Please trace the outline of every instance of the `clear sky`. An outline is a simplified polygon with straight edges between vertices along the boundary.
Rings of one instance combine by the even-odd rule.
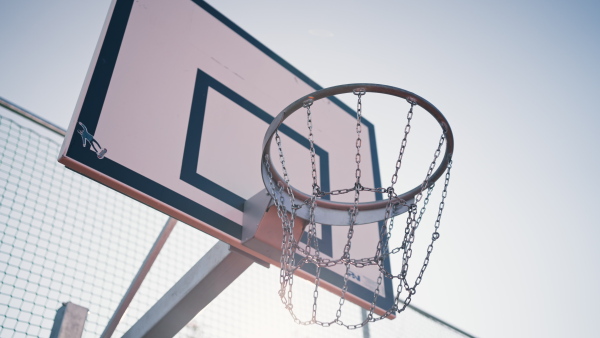
[[[600,190],[598,150],[599,105],[593,98],[600,94],[600,4],[595,1],[366,1],[342,0],[269,1],[210,0],[211,5],[323,87],[354,82],[384,83],[414,91],[436,105],[451,122],[456,140],[453,175],[444,220],[443,236],[414,304],[472,334],[485,337],[596,337],[600,298],[598,205]],[[68,125],[109,6],[108,0],[59,2],[0,0],[0,95],[63,127]],[[379,136],[402,132],[404,125],[390,125],[386,116],[370,116]],[[391,151],[380,141],[382,157]]]

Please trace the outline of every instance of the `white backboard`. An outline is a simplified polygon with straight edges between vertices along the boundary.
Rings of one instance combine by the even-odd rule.
[[[68,167],[157,209],[258,258],[276,265],[280,263],[241,244],[244,202],[264,188],[260,173],[262,141],[269,124],[280,111],[294,100],[322,88],[204,2],[188,0],[120,0],[114,1],[58,160]],[[312,108],[319,182],[323,191],[353,187],[355,171],[356,112],[336,98],[318,101]],[[286,165],[295,188],[310,192],[312,183],[306,115],[300,112],[287,120],[281,132],[286,155]],[[362,119],[362,184],[373,187],[381,186],[373,125]],[[371,302],[379,271],[375,267],[353,270],[346,298],[364,306]],[[323,225],[319,230],[319,246],[323,255],[334,257],[342,252],[346,239],[346,228]],[[379,224],[357,226],[352,248],[357,257],[373,256],[379,236]],[[323,271],[320,277],[336,289],[342,286],[344,269]],[[393,301],[392,285],[387,279],[377,301],[378,308],[388,309]],[[364,193],[361,201],[380,199],[373,193]],[[93,135],[95,150],[107,149],[101,156],[89,146]],[[86,142],[80,133],[84,125],[90,134]],[[311,272],[305,271],[305,279]]]

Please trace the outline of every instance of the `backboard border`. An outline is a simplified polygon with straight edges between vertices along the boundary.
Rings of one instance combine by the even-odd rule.
[[[195,219],[206,224],[219,224],[220,228],[209,234],[220,239],[229,238],[240,240],[242,235],[242,226],[228,219],[182,195],[107,158],[99,161],[95,153],[81,146],[81,138],[76,134],[75,125],[79,122],[84,123],[90,133],[94,134],[100,117],[119,54],[133,5],[135,0],[113,0],[108,16],[86,79],[65,140],[68,148],[63,147],[59,156],[59,162],[63,163],[96,181],[121,192],[125,189],[132,196],[151,207],[176,217],[185,222]],[[316,90],[323,88],[268,48],[205,2],[200,0],[189,0],[199,6],[299,79]],[[376,186],[381,186],[381,181],[374,127],[367,119],[362,118],[362,126],[368,130],[374,182]],[[388,308],[393,304],[393,290],[391,280],[385,279],[384,286],[386,297],[379,297],[377,307]],[[349,280],[349,291],[361,296],[369,290]],[[356,113],[337,98],[331,97],[332,102],[356,119]],[[328,282],[337,284],[326,277],[330,273],[336,279],[335,273],[322,271],[323,276]],[[390,270],[390,262],[387,258],[385,262],[386,269]],[[149,201],[139,197],[145,195],[151,198],[155,201]],[[375,194],[376,200],[383,200],[382,194]],[[129,187],[125,188],[122,182],[128,182]],[[150,189],[153,193],[146,193]],[[176,212],[174,206],[180,210]],[[182,218],[183,213],[188,214]]]

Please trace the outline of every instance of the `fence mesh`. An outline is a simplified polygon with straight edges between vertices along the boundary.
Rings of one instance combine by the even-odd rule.
[[[49,337],[56,313],[64,301],[69,301],[89,309],[83,337],[96,337],[101,334],[167,219],[163,214],[63,167],[56,159],[62,140],[44,135],[42,127],[28,127],[4,112],[0,117],[0,337]],[[463,337],[462,333],[410,309],[394,320],[381,321],[362,330],[348,331],[342,328],[305,327],[295,325],[281,304],[277,295],[279,274],[276,268],[267,268],[254,264],[179,333],[180,337],[337,337],[375,337],[384,336],[431,337]],[[113,336],[121,336],[197,261],[216,243],[215,239],[182,223],[178,223]],[[312,287],[308,282],[298,281],[296,288],[299,293],[304,289],[311,301]],[[357,323],[363,314],[358,306],[348,305],[347,310]],[[322,303],[337,304],[337,299],[328,300],[326,295]]]

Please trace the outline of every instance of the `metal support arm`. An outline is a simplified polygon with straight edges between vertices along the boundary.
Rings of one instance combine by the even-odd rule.
[[[178,332],[226,288],[254,262],[252,259],[235,251],[230,251],[230,246],[222,242],[218,242],[135,324],[127,331],[123,337],[135,338],[140,337],[172,337]]]

